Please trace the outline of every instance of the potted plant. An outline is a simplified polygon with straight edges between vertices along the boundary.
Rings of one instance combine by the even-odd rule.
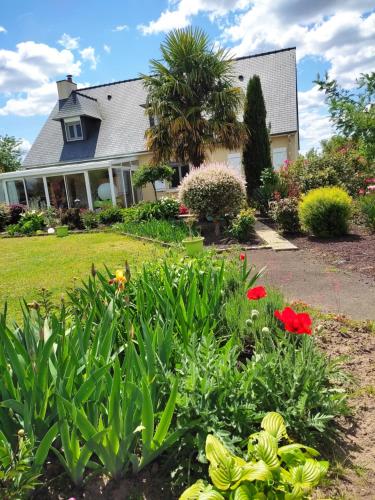
[[[66,225],[62,225],[60,226],[56,226],[55,230],[57,238],[58,237],[64,237],[68,235],[69,227]]]
[[[191,214],[179,216],[184,219],[189,229],[189,237],[181,241],[184,246],[188,255],[192,257],[199,255],[203,250],[203,246],[204,238],[200,236],[193,236],[193,225],[196,220],[195,216]]]

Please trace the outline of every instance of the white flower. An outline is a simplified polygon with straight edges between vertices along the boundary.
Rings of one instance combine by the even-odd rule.
[[[250,327],[253,323],[251,319],[247,319],[246,322],[246,326]]]
[[[259,311],[255,309],[251,311],[251,319],[253,320],[257,318],[258,318],[259,314]]]
[[[264,334],[268,334],[270,333],[270,329],[267,327],[263,327],[261,331],[263,335]]]

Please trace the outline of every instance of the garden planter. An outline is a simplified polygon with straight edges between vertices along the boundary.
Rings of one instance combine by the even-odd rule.
[[[56,229],[56,235],[59,237],[64,237],[68,235],[68,230],[69,230],[68,226],[57,226]]]
[[[204,238],[202,237],[193,237],[191,238],[187,238],[183,240],[182,241],[188,255],[192,257],[200,254],[203,250],[203,246]]]

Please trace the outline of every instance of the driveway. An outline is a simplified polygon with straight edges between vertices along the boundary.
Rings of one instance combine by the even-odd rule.
[[[300,300],[323,311],[346,315],[358,320],[375,320],[375,284],[373,280],[355,272],[345,272],[315,259],[308,250],[288,251],[276,252],[272,250],[255,250],[248,252],[248,260],[259,268],[266,265],[267,269],[261,281],[281,290],[286,298],[291,301]]]

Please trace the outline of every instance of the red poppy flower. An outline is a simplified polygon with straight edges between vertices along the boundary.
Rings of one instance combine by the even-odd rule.
[[[285,330],[293,333],[300,334],[311,334],[311,327],[312,321],[310,317],[307,313],[297,313],[289,307],[287,307],[281,312],[277,310],[274,314],[276,318],[280,320],[284,325]]]
[[[250,300],[258,300],[267,296],[267,294],[266,290],[263,286],[259,286],[248,290],[247,293],[247,298]]]
[[[244,261],[246,257],[245,253],[240,253],[240,256],[239,257],[241,261]]]

